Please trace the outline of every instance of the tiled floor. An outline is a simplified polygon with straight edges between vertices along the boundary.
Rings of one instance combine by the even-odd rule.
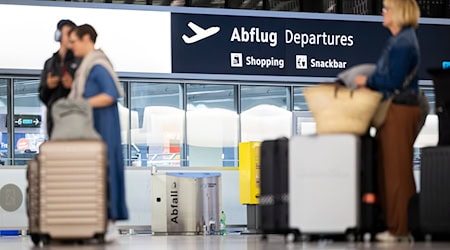
[[[168,250],[171,249],[190,250],[194,249],[217,250],[278,250],[285,249],[289,250],[298,249],[331,249],[335,250],[346,249],[362,249],[366,250],[377,249],[393,249],[398,250],[415,249],[450,249],[450,243],[425,243],[421,242],[413,243],[382,244],[378,243],[346,243],[340,242],[336,243],[330,242],[313,242],[285,243],[283,238],[278,236],[271,236],[268,241],[261,241],[261,237],[253,235],[249,236],[236,235],[218,236],[162,236],[140,235],[122,235],[116,243],[104,245],[68,245],[54,244],[43,249],[87,249],[91,250],[98,249],[118,249],[122,250],[133,249],[133,250],[148,249]],[[9,249],[13,250],[26,249],[33,249],[33,245],[28,237],[0,237],[0,249]]]

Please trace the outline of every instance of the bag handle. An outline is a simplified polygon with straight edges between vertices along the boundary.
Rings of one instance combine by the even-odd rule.
[[[337,98],[338,96],[339,89],[344,89],[344,87],[338,86],[336,86],[334,92],[334,98]],[[352,89],[350,89],[350,98],[354,98],[353,97],[354,90]]]

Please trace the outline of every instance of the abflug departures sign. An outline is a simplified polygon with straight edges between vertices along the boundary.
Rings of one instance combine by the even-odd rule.
[[[333,77],[346,68],[363,63],[376,63],[390,33],[378,22],[304,19],[236,16],[185,14],[172,13],[172,73],[188,73],[262,75],[297,76]],[[418,31],[418,36],[421,49],[421,67],[419,73],[420,79],[431,79],[426,72],[426,68],[439,67],[446,61],[450,61],[450,25],[421,24]],[[435,39],[438,34],[439,38]]]
[[[177,73],[200,73],[297,76],[334,76],[344,69],[360,63],[375,62],[388,35],[387,31],[381,27],[381,23],[279,18],[178,14],[172,14],[172,72]]]

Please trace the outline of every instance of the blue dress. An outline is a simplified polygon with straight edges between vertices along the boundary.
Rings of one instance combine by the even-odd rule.
[[[109,197],[108,212],[108,218],[114,220],[124,220],[128,219],[128,212],[126,204],[125,193],[124,166],[123,154],[121,142],[121,137],[120,122],[117,104],[116,102],[110,106],[102,108],[93,108],[94,127],[101,136],[107,146],[108,170],[108,193]],[[83,97],[87,99],[102,93],[108,94],[116,100],[120,97],[113,79],[107,70],[103,66],[97,65],[92,68],[86,81],[85,90]]]

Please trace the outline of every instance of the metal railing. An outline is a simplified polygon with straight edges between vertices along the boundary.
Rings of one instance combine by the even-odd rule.
[[[362,15],[380,15],[382,7],[382,0],[54,0],[54,1],[77,2],[103,3],[124,4],[156,5],[161,6],[175,6],[198,7],[224,8],[237,9],[254,9],[261,10],[284,11],[314,12],[319,13],[353,14]],[[420,8],[422,17],[443,18],[450,18],[450,0],[417,0]]]
[[[223,8],[240,9],[251,9],[287,11],[316,12],[321,13],[338,13],[357,14],[368,15],[381,13],[374,6],[378,5],[380,11],[382,0],[56,0],[54,1],[77,2],[108,3],[121,4],[132,4],[151,5],[174,6],[201,7]]]

